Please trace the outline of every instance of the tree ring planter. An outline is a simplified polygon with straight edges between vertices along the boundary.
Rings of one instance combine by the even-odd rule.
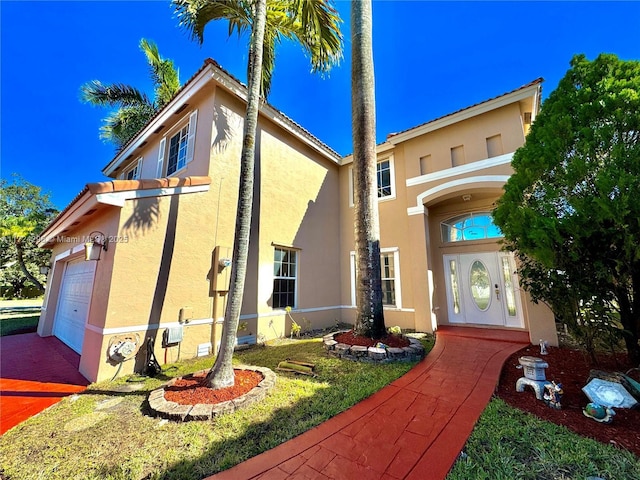
[[[404,337],[410,342],[409,346],[401,348],[393,347],[368,347],[357,345],[351,345],[344,343],[339,343],[334,337],[343,333],[349,332],[351,330],[344,330],[323,336],[323,345],[329,355],[335,357],[355,361],[375,363],[385,363],[402,361],[406,362],[419,360],[425,357],[425,349],[419,340],[411,337]]]
[[[275,386],[276,376],[274,372],[266,367],[250,366],[235,366],[233,370],[248,370],[260,373],[263,377],[258,385],[245,394],[231,400],[213,404],[209,403],[201,403],[193,405],[183,405],[165,399],[165,389],[175,384],[180,378],[176,378],[150,393],[148,399],[150,410],[156,416],[176,421],[209,420],[217,416],[235,411],[249,406],[264,399],[269,391]],[[183,378],[187,378],[206,374],[209,370],[201,370]]]

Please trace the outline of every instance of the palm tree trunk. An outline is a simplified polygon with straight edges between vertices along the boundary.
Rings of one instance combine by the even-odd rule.
[[[372,7],[371,0],[351,2],[352,60],[352,118],[353,140],[354,201],[356,257],[356,318],[355,329],[356,333],[378,339],[386,333],[383,314],[377,186],[377,171],[375,109],[375,92],[372,41]]]
[[[263,48],[266,19],[266,0],[254,0],[254,13],[249,54],[247,111],[245,116],[241,160],[239,194],[236,221],[230,289],[226,309],[220,348],[215,362],[207,377],[207,381],[210,387],[216,389],[232,386],[234,382],[232,361],[243,296],[249,247],[250,229],[252,214],[255,151],[260,93]]]
[[[21,269],[24,274],[40,291],[40,292],[44,293],[45,289],[43,285],[29,272],[26,266],[24,259],[24,253],[22,243],[22,239],[16,239],[15,244],[17,253],[17,257],[19,265]]]

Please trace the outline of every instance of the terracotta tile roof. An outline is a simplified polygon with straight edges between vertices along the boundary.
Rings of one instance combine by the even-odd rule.
[[[175,98],[182,92],[191,85],[192,82],[209,66],[216,68],[229,77],[242,89],[246,90],[246,85],[224,68],[217,62],[211,58],[206,58],[203,64],[183,85],[176,93],[173,98]],[[268,102],[264,102],[264,104],[275,110],[278,115],[291,127],[298,130],[306,136],[312,141],[320,145],[325,149],[332,153],[337,158],[341,158],[340,154],[319,139],[299,124]],[[165,106],[157,111],[141,129],[132,136],[130,140],[119,149],[116,154],[107,164],[103,169],[105,169],[129,146],[135,141],[141,132],[159,116],[161,115],[171,102],[168,102]]]
[[[540,84],[545,80],[541,77],[540,77],[530,82],[513,90],[491,98],[466,107],[439,117],[418,125],[409,128],[399,132],[391,133],[387,135],[387,140],[395,136],[424,126],[473,108],[485,103],[492,101],[528,88],[535,85]]]
[[[125,191],[180,187],[185,186],[208,185],[211,183],[211,178],[207,176],[191,176],[187,177],[171,177],[156,179],[124,180],[114,180],[102,182],[90,183],[86,185],[86,189],[93,194],[117,192]]]

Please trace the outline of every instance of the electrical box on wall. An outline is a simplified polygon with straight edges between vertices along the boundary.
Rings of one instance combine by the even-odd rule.
[[[216,246],[212,254],[211,281],[211,296],[215,296],[219,292],[227,292],[229,288],[231,274],[232,248],[230,247]]]
[[[165,347],[175,345],[179,343],[183,340],[183,326],[182,325],[178,326],[165,329],[163,336],[163,346]]]
[[[181,324],[190,322],[188,321],[192,319],[193,319],[193,308],[191,307],[184,307],[180,309],[179,316],[179,321]]]

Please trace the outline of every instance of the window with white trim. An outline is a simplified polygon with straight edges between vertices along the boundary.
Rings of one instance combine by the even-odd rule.
[[[392,156],[377,162],[376,168],[377,186],[377,195],[379,200],[395,199],[395,175],[393,158]],[[354,192],[354,185],[353,168],[351,168],[350,185],[350,206],[353,206]]]
[[[135,180],[140,178],[142,169],[142,164],[143,160],[141,156],[137,161],[126,169],[120,174],[119,179],[126,180]]]
[[[392,195],[392,183],[391,166],[389,160],[385,160],[377,163],[377,178],[378,198],[382,198],[387,197]]]
[[[180,130],[177,134],[172,137],[169,142],[169,148],[167,166],[167,175],[170,175],[181,169],[186,165],[189,127],[187,125]]]
[[[383,306],[390,307],[401,308],[401,296],[399,266],[399,249],[395,247],[381,249],[381,257],[380,255],[383,302]],[[355,252],[351,252],[351,287],[352,305],[356,305],[356,261]]]
[[[274,277],[272,301],[272,307],[277,308],[296,307],[297,279],[297,251],[295,250],[282,247],[276,247],[274,253]]]
[[[167,137],[162,138],[159,148],[157,173],[157,177],[169,176],[182,169],[193,159],[194,154],[195,138],[197,118],[197,110],[192,112],[189,116],[188,122],[180,127],[178,131],[169,137],[168,146],[167,143]]]
[[[394,253],[381,253],[382,290],[383,296],[383,305],[396,305],[395,294],[395,269]]]

